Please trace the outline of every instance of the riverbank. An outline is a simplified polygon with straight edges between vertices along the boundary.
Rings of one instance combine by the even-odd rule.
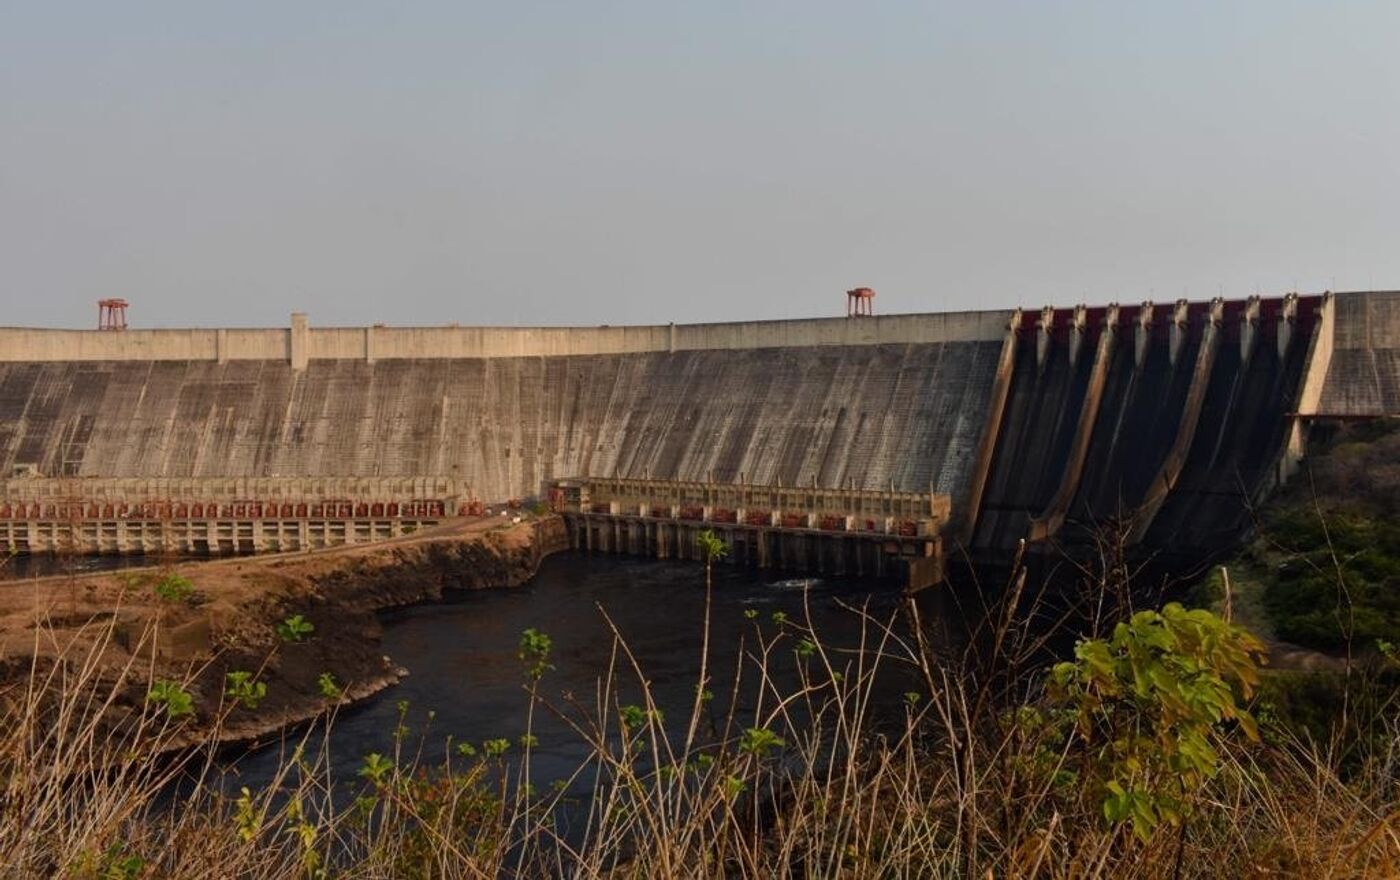
[[[462,520],[388,542],[315,552],[185,563],[172,566],[0,583],[0,702],[27,699],[25,682],[48,682],[55,687],[82,667],[98,693],[114,701],[101,722],[114,730],[139,718],[153,686],[166,681],[190,697],[181,732],[169,744],[254,741],[316,716],[330,705],[361,700],[395,683],[402,673],[382,649],[378,611],[442,598],[445,591],[519,586],[533,576],[544,556],[568,546],[561,521],[548,517],[513,524],[497,519]],[[237,702],[226,694],[230,673],[241,673],[266,690]]]

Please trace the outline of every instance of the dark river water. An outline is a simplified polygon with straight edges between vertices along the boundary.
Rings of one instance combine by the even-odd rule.
[[[704,571],[700,564],[565,554],[547,559],[536,577],[520,588],[454,594],[447,601],[385,613],[384,649],[394,662],[410,672],[401,683],[338,715],[329,738],[331,766],[338,780],[349,781],[367,753],[392,754],[401,707],[406,705],[406,751],[423,744],[425,761],[440,761],[448,734],[457,742],[507,738],[514,744],[525,731],[527,701],[524,666],[517,656],[521,632],[532,627],[552,638],[551,668],[540,682],[541,695],[561,706],[568,693],[589,708],[597,707],[599,682],[614,658],[613,625],[626,642],[670,728],[682,735],[697,681],[705,608]],[[715,569],[711,640],[713,706],[726,705],[738,657],[756,647],[756,625],[770,636],[779,629],[773,614],[785,614],[792,622],[810,620],[825,644],[837,649],[858,644],[863,624],[854,607],[887,621],[903,600],[894,585],[850,580],[803,581],[790,575],[719,565]],[[556,715],[536,710],[532,774],[537,785],[565,778],[584,761],[588,747]],[[286,748],[279,743],[228,761],[239,785],[267,782]],[[795,636],[774,653],[775,677],[786,685],[796,683]],[[901,694],[915,682],[910,673],[891,666],[880,684],[897,712]],[[625,658],[617,656],[621,702],[640,702],[639,677]],[[739,714],[752,711],[753,689],[740,686]],[[920,599],[936,615],[937,590]],[[754,681],[753,667],[744,668],[745,680]]]
[[[40,554],[36,555],[17,555],[4,560],[3,575],[7,578],[19,579],[57,575],[79,576],[100,572],[137,568],[192,561],[195,557],[168,556],[160,557],[137,555],[81,555],[59,556]]]

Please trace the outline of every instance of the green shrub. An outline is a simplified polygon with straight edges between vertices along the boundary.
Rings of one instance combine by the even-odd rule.
[[[323,672],[318,676],[317,683],[318,689],[322,696],[328,700],[337,701],[343,696],[343,689],[330,672]]]
[[[518,647],[518,658],[525,664],[528,677],[537,682],[552,666],[548,661],[552,648],[552,639],[546,634],[534,628],[528,628],[522,632]]]
[[[276,626],[277,635],[285,642],[291,643],[300,642],[308,635],[315,630],[315,626],[300,614],[296,614],[285,619]]]
[[[252,673],[244,670],[238,670],[226,673],[226,683],[225,694],[229,698],[249,709],[255,709],[266,696],[267,690],[266,683],[254,681]]]
[[[155,704],[163,708],[172,719],[194,714],[193,696],[181,687],[178,683],[166,680],[160,680],[152,684],[147,695],[147,702]]]
[[[176,573],[169,573],[156,582],[153,589],[159,599],[163,601],[175,603],[186,603],[193,597],[194,587],[191,581]]]
[[[1074,762],[1067,768],[1101,800],[1103,814],[1111,823],[1129,822],[1135,835],[1145,842],[1161,824],[1179,825],[1192,811],[1200,787],[1218,772],[1220,760],[1215,741],[1237,727],[1251,739],[1259,738],[1254,720],[1239,700],[1248,699],[1259,684],[1258,664],[1265,647],[1250,634],[1203,610],[1188,610],[1172,602],[1160,612],[1142,611],[1116,626],[1110,638],[1082,640],[1075,648],[1075,660],[1058,663],[1050,672],[1047,710],[1034,723],[1060,723],[1075,742]]]

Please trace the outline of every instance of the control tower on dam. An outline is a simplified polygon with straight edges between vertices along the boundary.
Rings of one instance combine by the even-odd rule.
[[[1355,293],[1240,300],[709,324],[571,328],[405,327],[319,328],[297,313],[285,328],[76,330],[0,328],[0,504],[52,497],[124,492],[177,503],[207,500],[166,498],[170,486],[258,486],[273,502],[314,486],[437,486],[443,516],[462,504],[543,497],[557,479],[609,478],[920,493],[951,499],[944,536],[996,554],[1024,537],[1055,541],[1110,516],[1130,525],[1135,541],[1204,548],[1239,534],[1245,505],[1280,481],[1301,453],[1308,420],[1400,415],[1400,293]]]

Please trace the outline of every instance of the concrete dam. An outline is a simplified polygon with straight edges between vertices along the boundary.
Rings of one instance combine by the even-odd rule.
[[[856,532],[880,517],[878,493],[921,498],[940,537],[994,558],[1021,540],[1074,542],[1096,524],[1113,519],[1143,546],[1207,551],[1235,540],[1248,525],[1248,507],[1287,475],[1302,455],[1309,421],[1400,415],[1400,292],[1056,309],[878,316],[719,324],[568,328],[318,328],[296,313],[288,328],[94,331],[0,328],[0,515],[11,550],[36,550],[34,523],[67,519],[195,520],[194,505],[231,519],[236,550],[241,519],[339,518],[353,534],[356,522],[407,515],[424,522],[461,512],[473,503],[549,497],[561,480],[671,481],[701,494],[735,486],[830,490],[861,506],[843,518],[813,506],[800,528]],[[669,503],[645,504],[649,515],[682,518],[691,508],[742,525],[732,511],[688,503],[678,487]],[[787,513],[764,510],[775,529]],[[904,519],[869,529],[905,530]]]

